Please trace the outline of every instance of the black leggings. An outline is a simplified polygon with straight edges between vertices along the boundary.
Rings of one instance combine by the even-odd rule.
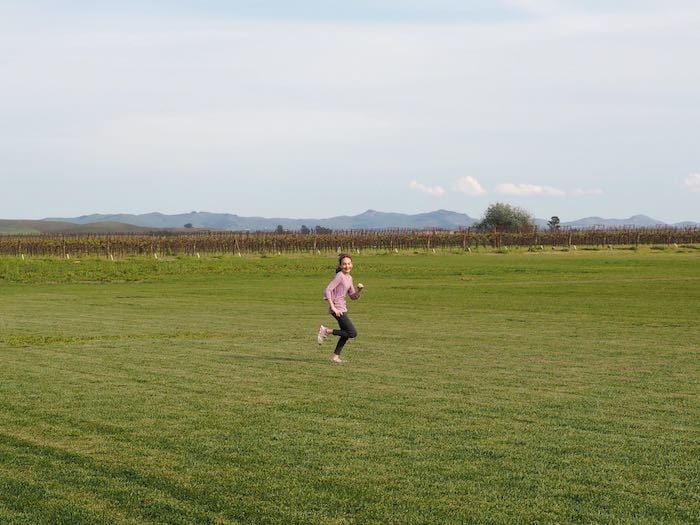
[[[333,329],[332,334],[339,337],[334,353],[338,356],[341,352],[348,339],[357,337],[357,332],[352,322],[346,312],[337,317],[334,313],[330,313],[338,322],[340,329]]]

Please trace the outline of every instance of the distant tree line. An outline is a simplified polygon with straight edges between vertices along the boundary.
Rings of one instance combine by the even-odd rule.
[[[307,235],[312,233],[319,234],[327,234],[332,233],[332,229],[316,225],[313,230],[308,228],[306,225],[302,225],[299,231],[300,234]],[[275,230],[275,233],[280,234],[289,233],[290,231],[285,229],[282,225],[278,225]]]

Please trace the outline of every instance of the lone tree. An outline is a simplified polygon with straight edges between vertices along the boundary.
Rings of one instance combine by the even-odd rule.
[[[552,216],[548,223],[547,223],[550,230],[559,230],[560,228],[560,220],[558,216]]]
[[[489,206],[484,214],[483,218],[477,225],[479,229],[488,230],[509,231],[509,232],[533,230],[535,228],[534,217],[528,212],[520,208],[503,203],[497,203]]]

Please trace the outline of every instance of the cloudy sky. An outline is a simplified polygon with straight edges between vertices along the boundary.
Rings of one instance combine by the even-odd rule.
[[[209,211],[273,217],[322,218],[374,210],[409,213],[448,209],[479,218],[490,203],[505,202],[525,208],[541,219],[557,215],[564,221],[589,216],[621,218],[640,213],[668,222],[700,219],[700,3],[696,0],[260,0],[78,1],[0,0],[0,218],[37,218],[88,214]]]

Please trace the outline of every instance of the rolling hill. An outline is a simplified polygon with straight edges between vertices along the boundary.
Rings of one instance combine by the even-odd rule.
[[[392,213],[368,210],[355,216],[345,215],[322,219],[306,218],[298,219],[286,218],[245,217],[234,214],[199,212],[169,215],[156,212],[136,215],[130,214],[93,214],[70,218],[50,218],[39,220],[0,220],[0,234],[62,233],[67,234],[90,233],[140,233],[157,231],[184,232],[198,229],[232,231],[272,231],[281,225],[285,230],[298,231],[304,226],[312,230],[318,226],[335,230],[366,230],[395,228],[406,229],[455,229],[472,227],[479,221],[465,214],[444,210],[418,214]],[[588,217],[574,221],[560,223],[562,227],[577,228],[648,227],[662,226],[685,227],[699,227],[700,223],[689,221],[673,224],[668,224],[644,215],[636,215],[626,219],[608,219],[600,217]],[[535,219],[536,225],[541,229],[547,229],[547,219]]]
[[[83,224],[78,224],[66,221],[32,220],[0,220],[0,234],[10,235],[17,234],[71,234],[144,233],[160,230],[152,227],[139,226],[113,221],[100,221]]]
[[[397,213],[390,213],[368,210],[358,215],[352,216],[340,216],[323,219],[305,218],[299,219],[281,218],[243,217],[233,214],[222,214],[203,212],[192,212],[184,214],[168,215],[157,213],[134,215],[120,214],[114,215],[95,214],[72,218],[56,218],[48,220],[69,222],[79,224],[88,224],[100,221],[111,221],[153,228],[181,228],[186,224],[190,224],[195,228],[199,228],[238,231],[272,231],[279,225],[288,230],[299,230],[303,225],[312,229],[317,226],[338,230],[377,229],[393,228],[422,229],[434,228],[455,229],[474,225],[478,221],[468,215],[445,210],[438,210],[433,212],[412,215]]]

